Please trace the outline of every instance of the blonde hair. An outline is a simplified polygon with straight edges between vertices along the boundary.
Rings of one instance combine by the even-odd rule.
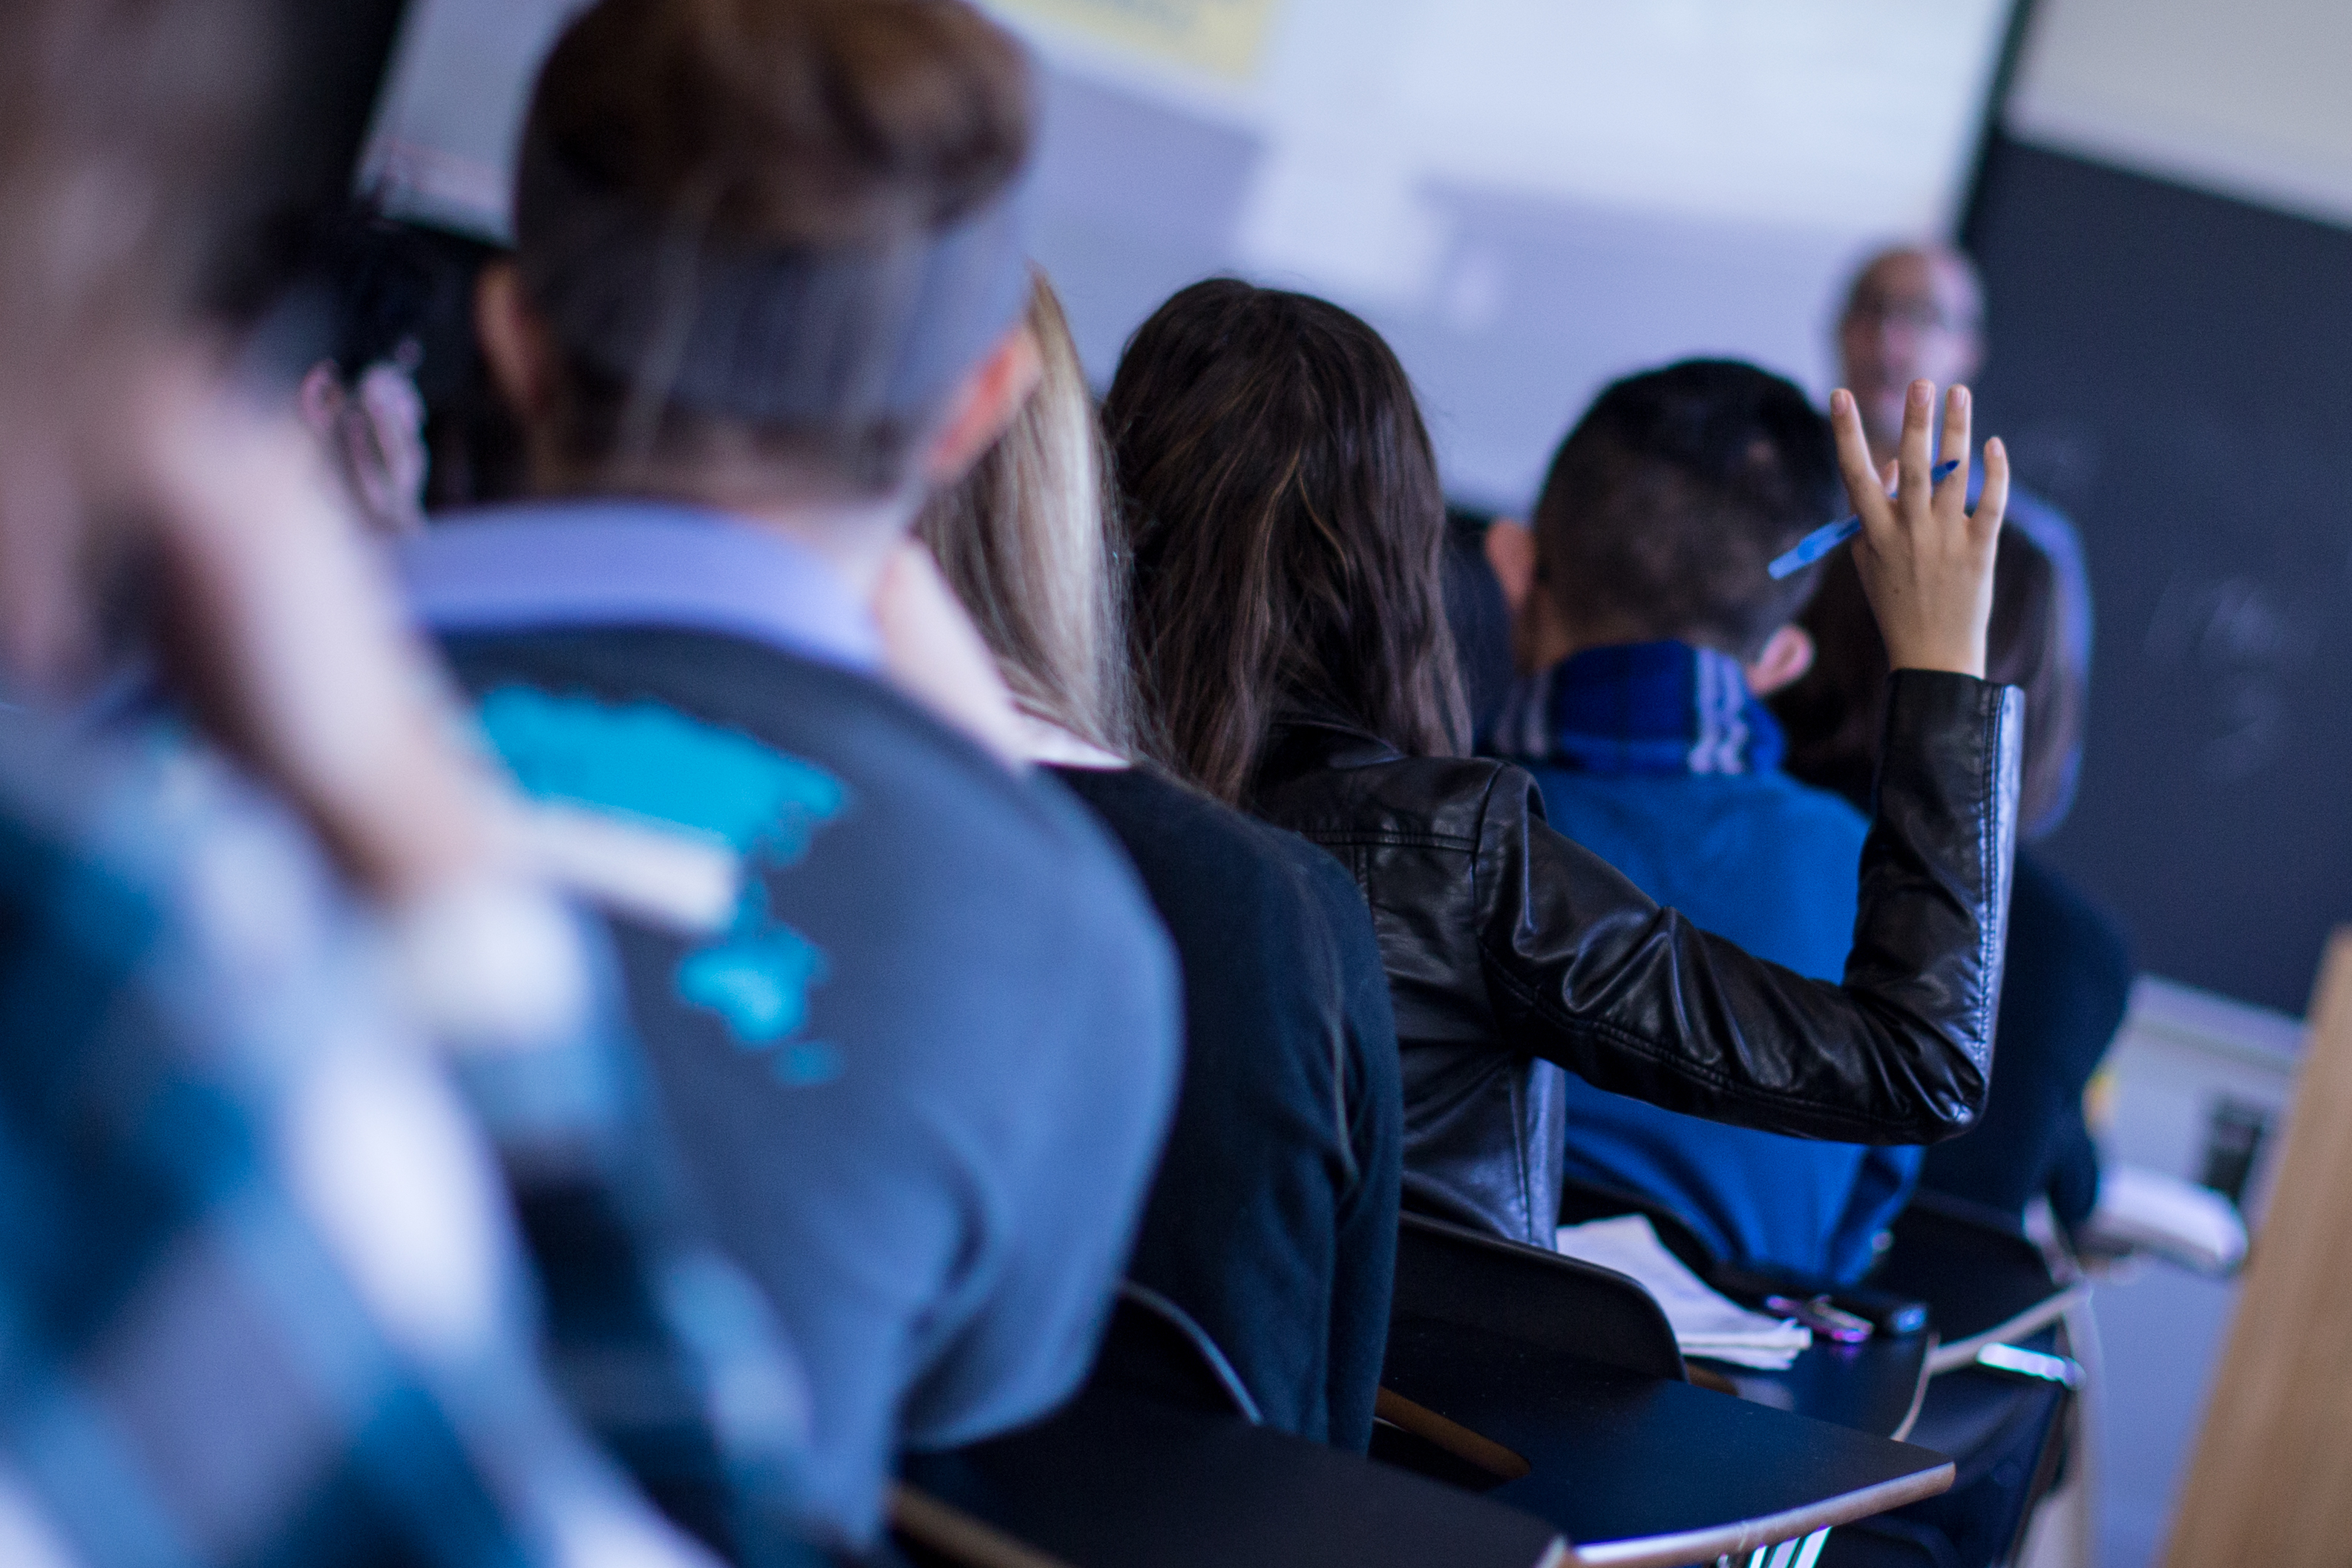
[[[1125,599],[1126,556],[1112,537],[1103,437],[1098,416],[1060,303],[1043,273],[1034,273],[1026,321],[1042,352],[1043,378],[1008,429],[958,486],[933,497],[919,518],[919,532],[980,629],[1019,705],[1097,747],[1125,756],[1132,751],[1135,703],[1121,611]]]

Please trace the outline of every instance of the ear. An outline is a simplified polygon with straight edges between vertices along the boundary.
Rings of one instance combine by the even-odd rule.
[[[957,390],[941,424],[924,455],[921,475],[929,486],[940,489],[958,481],[1011,424],[1043,376],[1043,354],[1034,335],[1025,324],[1012,329]]]
[[[331,360],[320,360],[305,373],[297,389],[296,410],[303,425],[314,435],[324,441],[335,435],[338,420],[347,402],[337,368]]]
[[[1744,665],[1748,690],[1757,697],[1768,696],[1799,680],[1811,669],[1816,658],[1816,646],[1809,632],[1795,624],[1785,625],[1773,633],[1757,657]]]
[[[1536,580],[1538,555],[1535,535],[1528,526],[1514,519],[1502,518],[1492,522],[1484,537],[1484,553],[1501,585],[1506,602],[1514,619],[1523,614]]]
[[[487,266],[478,277],[475,297],[475,325],[492,378],[512,412],[529,427],[543,420],[552,402],[555,382],[555,354],[545,326],[525,298],[514,264],[501,259]]]

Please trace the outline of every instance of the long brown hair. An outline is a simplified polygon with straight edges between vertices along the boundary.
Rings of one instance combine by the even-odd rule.
[[[1150,742],[1167,765],[1229,803],[1247,799],[1275,720],[1288,710],[1338,718],[1360,727],[1411,755],[1448,755],[1463,748],[1466,724],[1439,572],[1445,514],[1433,449],[1408,378],[1390,347],[1361,319],[1320,299],[1217,278],[1179,291],[1138,330],[1122,361],[1104,410],[1134,566],[1130,630]]]
[[[1791,775],[1861,801],[1866,800],[1874,777],[1890,661],[1850,552],[1843,552],[1827,566],[1814,598],[1797,621],[1814,639],[1818,654],[1808,674],[1773,697],[1771,706],[1788,732],[1787,767]],[[2055,827],[2082,738],[2087,685],[2063,654],[2056,572],[2048,556],[2017,528],[2001,533],[1996,561],[1992,613],[1987,642],[1989,680],[2021,687],[2027,695],[2019,821],[2035,837]]]
[[[920,517],[918,529],[990,647],[1021,706],[1102,748],[1122,755],[1130,747],[1133,683],[1123,626],[1126,560],[1109,538],[1106,465],[1098,416],[1061,304],[1043,274],[1037,273],[1026,319],[1041,351],[1044,376],[1010,427],[958,486],[935,496]]]

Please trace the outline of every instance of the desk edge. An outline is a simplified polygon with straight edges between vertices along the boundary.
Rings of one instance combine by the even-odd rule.
[[[2089,1283],[2078,1281],[2066,1286],[2028,1310],[1974,1336],[1938,1346],[1928,1357],[1930,1377],[1971,1365],[1978,1353],[1988,1345],[2028,1337],[2056,1322],[2090,1295]]]
[[[1923,1331],[1927,1339],[1910,1406],[1897,1429],[1889,1435],[1891,1441],[1906,1442],[1924,1406],[1925,1396],[1933,1375],[1934,1362],[1940,1346],[1939,1337],[1933,1327]]]
[[[1587,1568],[1673,1568],[1727,1556],[1740,1558],[1760,1547],[1810,1535],[1818,1531],[1853,1522],[1948,1490],[1956,1478],[1956,1465],[1947,1458],[1940,1466],[1768,1516],[1664,1535],[1630,1538],[1612,1542],[1579,1542],[1575,1548],[1578,1562]]]

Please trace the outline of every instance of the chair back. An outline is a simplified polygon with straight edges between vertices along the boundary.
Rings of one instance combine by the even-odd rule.
[[[1679,1382],[1688,1381],[1682,1357],[1664,1312],[1638,1281],[1613,1270],[1409,1213],[1402,1218],[1392,1319],[1416,1317],[1477,1329],[1643,1375]]]
[[[1969,1362],[1983,1342],[2023,1338],[2057,1320],[2082,1291],[2054,1278],[2041,1249],[2009,1216],[1946,1195],[1918,1191],[1892,1226],[1894,1243],[1866,1283],[1874,1288],[1927,1302],[1941,1344],[1930,1366],[1937,1371]]]
[[[1199,1323],[1168,1297],[1129,1281],[1122,1282],[1102,1344],[1088,1379],[1088,1387],[1108,1387],[1201,1414],[1237,1416],[1253,1425],[1262,1424],[1261,1412],[1230,1362]]]

